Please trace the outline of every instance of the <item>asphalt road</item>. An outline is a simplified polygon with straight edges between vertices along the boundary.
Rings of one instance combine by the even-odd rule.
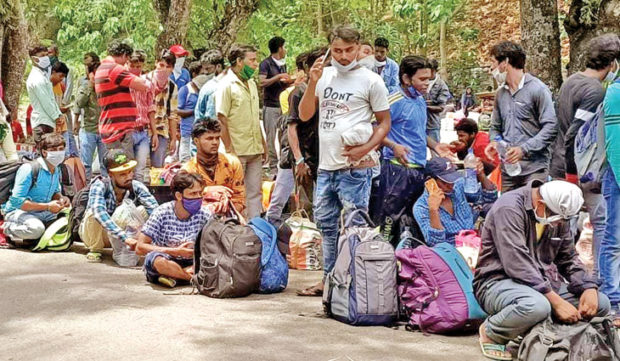
[[[323,317],[320,298],[297,297],[295,290],[321,279],[321,272],[291,271],[288,289],[284,293],[272,295],[253,295],[247,298],[218,300],[199,295],[184,295],[192,291],[190,287],[168,289],[147,283],[140,268],[126,269],[115,267],[108,252],[104,264],[86,263],[84,247],[74,246],[73,252],[36,254],[19,250],[0,250],[0,360],[278,360],[464,360],[486,360],[480,353],[475,335],[445,337],[383,327],[354,327]]]

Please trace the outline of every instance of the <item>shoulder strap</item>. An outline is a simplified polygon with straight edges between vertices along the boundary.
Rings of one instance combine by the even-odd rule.
[[[30,162],[32,169],[32,181],[30,189],[34,188],[36,185],[39,173],[41,168],[41,164],[36,160]]]

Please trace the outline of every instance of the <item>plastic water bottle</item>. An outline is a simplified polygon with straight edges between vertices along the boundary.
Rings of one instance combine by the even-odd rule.
[[[520,175],[522,170],[520,165],[518,162],[513,164],[506,162],[506,155],[509,145],[505,140],[503,140],[501,136],[498,136],[494,139],[497,143],[497,149],[501,160],[504,165],[504,168],[507,174],[512,177]]]
[[[465,175],[465,180],[464,191],[467,193],[473,194],[477,193],[479,185],[477,177],[476,164],[476,158],[474,154],[472,149],[469,149],[468,154],[464,159]]]

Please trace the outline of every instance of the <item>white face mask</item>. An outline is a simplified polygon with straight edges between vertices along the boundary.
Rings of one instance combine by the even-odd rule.
[[[499,67],[498,67],[493,70],[492,74],[494,78],[497,82],[499,86],[503,85],[506,82],[507,72],[501,72],[499,71]]]
[[[47,56],[37,57],[37,67],[42,68],[40,69],[46,70],[51,66],[51,62],[49,57]]]
[[[561,220],[565,218],[560,215],[556,215],[548,217],[546,215],[546,207],[543,203],[543,207],[545,207],[544,216],[542,217],[538,216],[537,212],[538,204],[534,210],[535,217],[537,222],[542,225],[548,225]]]
[[[616,77],[619,70],[620,66],[617,60],[615,60],[615,66],[616,70],[612,72],[611,69],[606,76],[605,81],[612,82],[614,81]]]
[[[375,66],[378,67],[382,67],[386,65],[386,61],[379,61],[375,59]]]
[[[275,63],[280,67],[282,67],[286,65],[286,58],[278,59],[272,57]]]
[[[177,58],[175,63],[173,72],[175,76],[176,77],[180,76],[180,75],[182,71],[185,59],[185,57],[179,57],[181,58]]]
[[[357,60],[353,60],[350,64],[346,65],[347,66],[341,64],[333,58],[331,60],[331,65],[335,68],[336,68],[339,73],[344,73],[348,72],[357,66],[358,64]]]
[[[65,152],[66,151],[63,150],[59,151],[47,151],[46,161],[53,165],[55,167],[62,163],[64,160]]]

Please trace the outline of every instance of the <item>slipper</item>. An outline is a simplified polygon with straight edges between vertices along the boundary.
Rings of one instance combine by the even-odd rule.
[[[98,263],[102,262],[102,254],[98,252],[89,252],[86,256],[88,262],[94,263]]]
[[[297,290],[297,296],[314,297],[321,297],[323,294],[323,290],[319,288],[316,286],[312,286],[302,290]]]
[[[506,353],[506,346],[504,345],[492,343],[483,343],[480,339],[479,342],[483,355],[488,358],[493,360],[512,361],[512,356],[503,356],[493,355],[488,352],[493,352],[493,351],[497,352]]]
[[[170,288],[174,288],[176,286],[177,282],[173,278],[162,276],[161,275],[158,279],[158,282],[161,284],[166,286]]]

